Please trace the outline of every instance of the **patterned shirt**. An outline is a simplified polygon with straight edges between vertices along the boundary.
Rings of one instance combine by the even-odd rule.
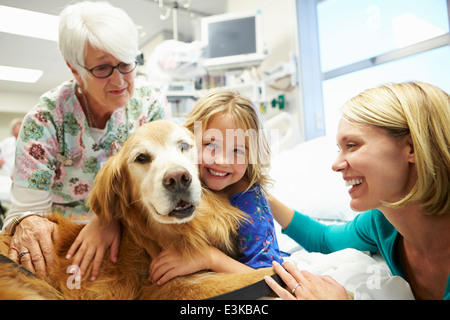
[[[53,208],[65,216],[78,219],[89,219],[86,201],[96,174],[109,157],[117,151],[128,137],[141,125],[150,121],[165,118],[164,107],[167,103],[166,98],[158,88],[147,86],[135,86],[135,91],[127,106],[114,110],[106,126],[105,135],[96,143],[91,134],[84,112],[75,94],[75,81],[68,81],[43,95],[36,106],[25,116],[17,142],[14,178],[14,184],[23,187],[36,190],[51,191]]]
[[[273,218],[270,207],[267,200],[263,194],[260,185],[256,185],[246,191],[235,194],[230,200],[231,204],[236,207],[245,212],[249,215],[249,221],[240,226],[239,230],[240,242],[240,246],[244,255],[237,260],[253,268],[271,267],[273,259],[281,264],[283,260],[276,238]]]

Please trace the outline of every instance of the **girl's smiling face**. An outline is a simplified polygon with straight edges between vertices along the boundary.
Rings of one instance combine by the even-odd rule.
[[[238,192],[244,191],[248,187],[248,183],[244,177],[248,163],[248,146],[244,131],[237,126],[233,118],[229,115],[217,115],[211,119],[201,139],[202,143],[201,148],[199,148],[200,156],[199,172],[201,180],[212,190],[217,191],[224,191],[230,196]]]
[[[390,136],[387,131],[381,128],[353,123],[341,118],[337,134],[337,141],[340,152],[332,167],[334,171],[341,172],[345,181],[350,188],[349,193],[351,197],[350,205],[353,210],[359,212],[383,207],[383,202],[397,202],[407,195],[416,181],[414,152],[409,134],[397,139]]]

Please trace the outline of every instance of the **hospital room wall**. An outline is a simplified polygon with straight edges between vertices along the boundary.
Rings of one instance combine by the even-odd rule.
[[[251,11],[260,10],[262,15],[263,25],[263,34],[269,53],[268,57],[261,65],[261,70],[266,71],[272,69],[278,62],[288,62],[292,53],[299,59],[296,7],[296,0],[268,0],[264,1],[258,0],[227,0],[227,12]],[[277,108],[272,108],[270,101],[280,95],[284,95],[286,103],[284,111],[289,112],[299,127],[300,134],[303,140],[304,136],[301,90],[297,85],[294,90],[287,92],[267,88],[267,112],[262,116],[269,119],[281,111]]]
[[[260,10],[263,18],[263,30],[269,53],[269,57],[261,64],[261,70],[266,71],[270,69],[280,62],[288,62],[292,51],[298,59],[298,38],[297,34],[295,0],[269,0],[265,1],[257,0],[227,0],[227,11],[231,12]],[[41,93],[37,94],[19,94],[12,92],[7,92],[0,90],[0,141],[9,136],[9,124],[12,119],[22,116],[37,103]],[[277,98],[281,94],[285,96],[286,105],[284,110],[290,113],[295,121],[299,126],[301,134],[303,132],[302,119],[301,90],[297,87],[289,92],[285,92],[267,88],[267,112],[262,117],[269,118],[281,111],[277,108],[272,108],[270,102],[273,98]],[[155,39],[154,42],[159,43],[165,39]],[[154,48],[155,44],[151,45],[147,44],[146,47]]]
[[[289,62],[291,53],[293,53],[299,62],[296,4],[296,0],[268,0],[264,1],[258,0],[227,0],[226,13],[261,11],[263,26],[263,37],[269,53],[268,57],[263,61],[260,67],[261,72],[269,70],[281,62]],[[270,119],[281,111],[278,107],[274,108],[270,105],[273,98],[278,99],[278,95],[284,95],[285,99],[285,107],[282,111],[289,112],[299,128],[299,134],[302,140],[304,135],[301,92],[299,86],[288,92],[266,88],[267,95],[266,104],[266,112],[262,115],[263,119]],[[157,46],[165,40],[173,38],[171,33],[163,32],[144,45],[141,49],[145,57],[149,57]],[[282,87],[286,86],[286,81],[282,81],[280,84],[276,83],[277,86]],[[195,40],[199,40],[201,36],[199,28],[197,34]],[[200,24],[200,20],[194,22]]]
[[[0,89],[0,141],[10,136],[11,136],[10,127],[10,122],[14,119],[20,117],[24,117],[28,110],[32,108],[37,102],[39,98],[40,94],[35,94],[13,93],[2,91]]]

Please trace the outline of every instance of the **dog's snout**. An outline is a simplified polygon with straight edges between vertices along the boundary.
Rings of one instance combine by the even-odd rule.
[[[188,171],[184,168],[180,167],[176,167],[168,170],[165,174],[163,179],[163,183],[164,187],[171,191],[185,190],[191,185],[192,178]]]

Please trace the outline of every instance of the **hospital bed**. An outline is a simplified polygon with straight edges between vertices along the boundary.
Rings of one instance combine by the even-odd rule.
[[[331,136],[320,137],[306,142],[301,142],[298,126],[287,112],[282,112],[263,123],[264,129],[269,134],[276,132],[277,139],[269,139],[273,151],[270,174],[273,181],[273,185],[270,191],[275,197],[288,206],[323,223],[344,223],[354,218],[357,213],[353,212],[349,207],[350,197],[341,174],[332,171],[331,166],[337,155],[337,149],[335,137]],[[300,269],[305,269],[317,275],[330,275],[348,290],[354,294],[355,299],[415,299],[407,282],[400,277],[392,275],[380,254],[371,255],[367,252],[362,252],[352,249],[347,249],[329,254],[308,252],[287,236],[281,233],[281,227],[276,223],[277,237],[281,250],[292,254],[286,260],[291,262]]]

